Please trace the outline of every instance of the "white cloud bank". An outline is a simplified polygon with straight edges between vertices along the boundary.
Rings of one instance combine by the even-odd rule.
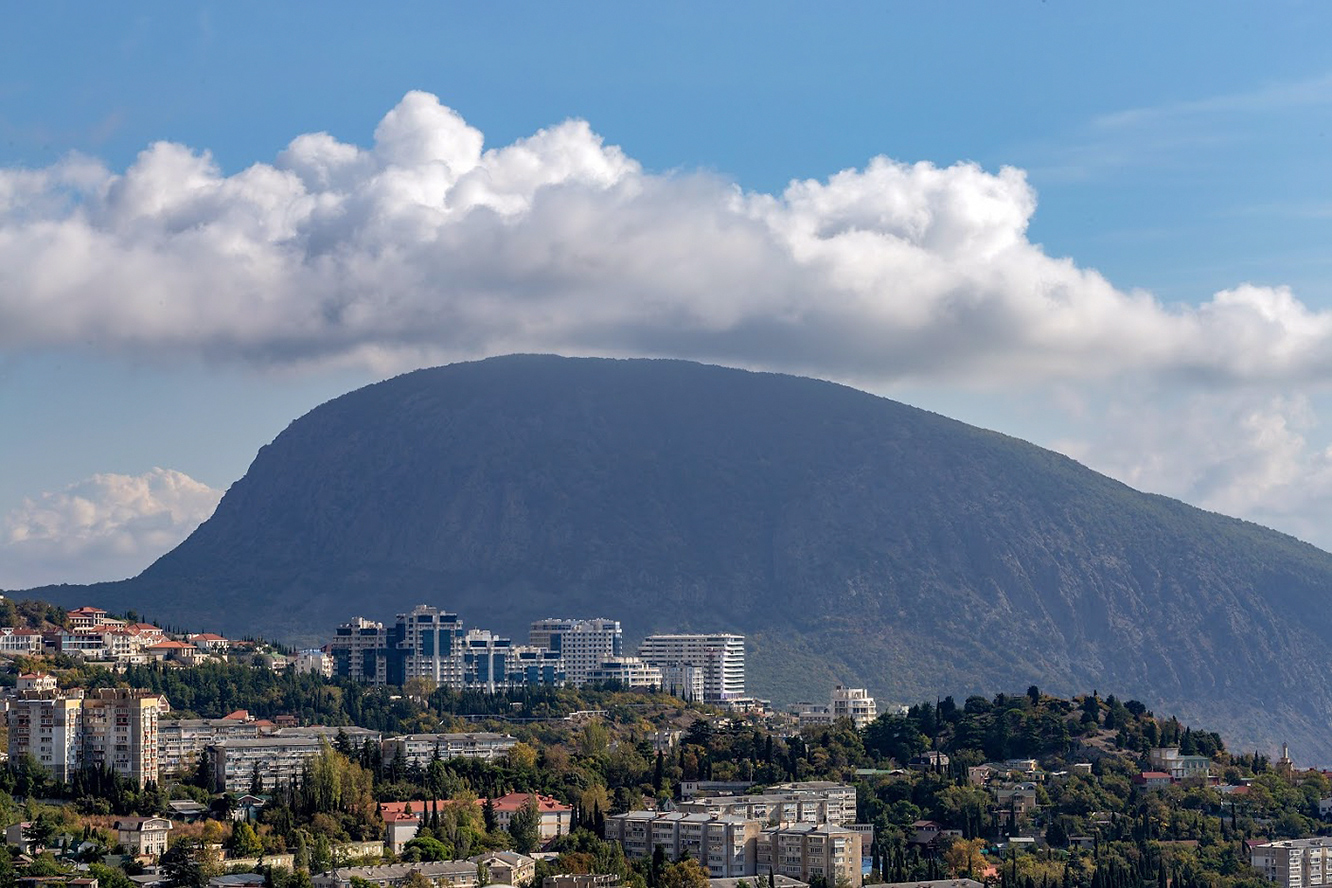
[[[684,356],[876,382],[904,379],[993,383],[1108,377],[1127,371],[1183,374],[1212,381],[1277,381],[1327,376],[1332,355],[1332,314],[1311,310],[1285,289],[1245,286],[1217,294],[1199,306],[1163,306],[1147,293],[1120,291],[1095,272],[1047,255],[1025,235],[1036,199],[1021,170],[900,163],[881,157],[822,181],[793,182],[781,195],[747,193],[709,174],[650,174],[580,121],[568,121],[501,148],[484,149],[483,136],[428,93],[412,92],[383,118],[368,149],[319,133],[299,136],[276,159],[224,177],[206,154],[172,143],[155,143],[121,174],[79,156],[40,170],[0,169],[0,349],[16,351],[90,344],[104,353],[196,354],[260,364],[360,363],[387,370],[510,351]]]
[[[223,493],[174,470],[155,468],[143,475],[99,474],[55,492],[31,498],[0,520],[0,589],[16,589],[57,582],[80,583],[118,579],[137,574],[161,554],[178,544],[213,512]]]

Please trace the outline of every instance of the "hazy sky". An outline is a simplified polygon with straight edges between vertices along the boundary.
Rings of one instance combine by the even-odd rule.
[[[1315,3],[1023,3],[639,4],[306,5],[30,4],[9,8],[0,42],[0,588],[117,578],[136,573],[201,522],[261,447],[306,409],[357,386],[415,367],[517,351],[681,357],[833,378],[1060,450],[1134,486],[1263,523],[1331,548],[1332,462],[1332,237],[1332,6]]]

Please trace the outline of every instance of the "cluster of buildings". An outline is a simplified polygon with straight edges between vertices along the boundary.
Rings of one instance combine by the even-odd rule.
[[[745,639],[735,633],[651,635],[643,641],[637,656],[626,656],[620,622],[607,619],[545,619],[532,622],[526,645],[484,629],[466,629],[459,615],[421,604],[389,625],[359,617],[337,627],[334,638],[322,651],[331,659],[331,674],[370,684],[404,685],[416,678],[434,687],[493,692],[527,685],[578,686],[590,683],[616,683],[629,688],[658,688],[689,700],[724,703],[744,698]]]
[[[279,653],[269,645],[251,641],[232,641],[216,633],[171,633],[153,624],[114,618],[100,608],[86,606],[67,611],[67,627],[42,631],[19,627],[0,627],[0,657],[64,655],[122,672],[129,666],[159,662],[186,668],[212,660],[228,660],[240,656],[255,658],[258,663],[279,671],[293,664],[297,671],[315,671],[331,677],[332,662],[320,651],[303,651],[294,657]]]
[[[65,781],[84,767],[107,767],[140,785],[159,778],[158,724],[160,715],[170,709],[165,697],[148,691],[132,689],[60,690],[53,676],[36,673],[21,675],[13,692],[4,699],[8,729],[8,751],[10,762],[30,756],[57,780]]]
[[[71,655],[87,661],[119,666],[141,665],[156,661],[174,661],[188,665],[212,657],[225,657],[231,643],[222,636],[210,633],[170,635],[156,625],[113,618],[104,610],[92,607],[81,607],[67,612],[68,627],[43,631],[12,627],[0,627],[0,654],[32,656],[58,654]]]
[[[492,760],[506,755],[516,742],[512,736],[486,732],[406,735],[386,738],[373,731],[356,727],[298,726],[295,718],[257,719],[242,709],[219,719],[173,719],[164,717],[171,709],[165,697],[146,690],[121,688],[61,689],[52,675],[33,673],[21,675],[14,690],[2,700],[8,726],[8,752],[11,762],[29,756],[55,779],[66,782],[82,768],[104,766],[140,785],[190,771],[206,756],[217,791],[244,792],[257,785],[266,790],[298,778],[314,755],[342,734],[357,749],[369,742],[378,746],[385,761],[425,766],[434,758],[468,757]]]
[[[806,782],[777,785],[761,793],[731,796],[698,796],[660,810],[639,810],[611,816],[606,821],[606,839],[618,842],[630,860],[652,856],[659,846],[670,860],[686,855],[702,863],[713,879],[773,874],[805,882],[818,875],[832,885],[844,881],[857,888],[862,884],[862,855],[873,839],[872,826],[855,823],[856,804],[855,789],[848,785],[824,782]]]

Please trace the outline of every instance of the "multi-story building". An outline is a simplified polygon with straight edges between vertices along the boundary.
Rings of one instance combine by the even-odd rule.
[[[849,718],[857,730],[862,729],[877,717],[877,708],[875,699],[863,688],[851,688],[838,685],[833,689],[831,700],[831,708],[834,719]]]
[[[689,634],[655,635],[646,638],[640,648],[640,658],[661,669],[676,664],[689,664],[703,671],[703,699],[707,702],[725,702],[744,697],[745,669],[744,635],[720,633],[707,635]]]
[[[837,825],[825,823],[775,827],[762,830],[756,843],[756,869],[762,873],[771,872],[808,882],[815,876],[825,879],[827,884],[845,883],[858,888],[862,885],[861,852],[862,837],[860,833]]]
[[[107,616],[107,611],[89,606],[84,606],[67,611],[66,618],[72,630],[89,629],[103,624]]]
[[[91,691],[83,698],[83,763],[92,767],[107,767],[140,785],[159,779],[159,751],[158,728],[160,715],[170,709],[166,698],[147,690],[116,688],[104,688]]]
[[[293,663],[295,672],[299,674],[314,674],[329,678],[333,677],[335,664],[334,658],[329,654],[318,648],[299,650]]]
[[[623,633],[619,622],[603,618],[587,619],[571,619],[550,618],[533,622],[529,631],[529,644],[561,655],[567,682],[573,685],[581,685],[589,680],[590,673],[606,660],[623,655]]]
[[[492,799],[491,802],[498,829],[507,830],[513,815],[528,805],[534,803],[538,819],[540,841],[544,843],[561,835],[568,835],[572,826],[572,807],[561,803],[555,799],[541,794],[517,793],[510,793],[504,796]],[[484,801],[478,798],[477,805],[483,805]]]
[[[337,627],[333,641],[329,645],[329,652],[334,660],[334,672],[337,676],[368,684],[383,685],[389,682],[389,638],[383,623],[371,621],[361,617],[355,617],[350,621]]]
[[[1179,747],[1153,748],[1148,751],[1151,769],[1169,774],[1173,781],[1179,781],[1194,777],[1207,778],[1210,774],[1211,761],[1207,756],[1191,755],[1181,755]]]
[[[465,678],[464,651],[464,630],[459,616],[427,605],[418,605],[408,613],[398,615],[392,638],[392,648],[396,653],[396,663],[390,662],[389,683],[400,685],[413,678],[423,678],[435,686],[463,688]]]
[[[482,690],[491,693],[528,684],[539,685],[558,685],[564,682],[563,659],[558,653],[524,645],[514,645],[511,639],[496,635],[488,630],[473,629],[468,631],[463,638],[464,684],[465,689]]]
[[[11,764],[30,754],[56,781],[67,781],[81,768],[83,759],[83,691],[78,689],[64,691],[45,689],[19,691],[9,704],[8,717],[8,753]]]
[[[563,657],[560,652],[527,645],[512,648],[512,659],[508,666],[508,671],[512,681],[518,684],[560,686],[565,685],[567,677]]]
[[[229,739],[220,741],[207,748],[215,792],[246,793],[256,781],[266,793],[284,784],[293,784],[299,779],[310,760],[328,744],[324,738],[316,736],[296,736],[292,737],[264,737],[249,739]]]
[[[41,632],[29,629],[10,627],[0,627],[0,653],[11,656],[18,655],[34,655],[41,653],[43,641]]]
[[[235,718],[229,717],[220,719],[161,719],[158,724],[158,757],[160,774],[174,776],[188,772],[198,764],[201,756],[209,746],[225,740],[234,739],[240,740],[255,739],[261,736],[261,726],[256,720],[246,717]]]
[[[658,846],[671,860],[687,855],[707,868],[711,878],[724,878],[756,874],[756,848],[762,825],[759,821],[741,817],[713,815],[680,811],[669,812],[632,811],[624,814],[613,815],[606,820],[606,838],[621,843],[627,858],[636,859],[652,855]]]
[[[409,764],[427,765],[432,759],[471,758],[494,760],[504,756],[518,743],[512,736],[487,732],[471,733],[415,734],[389,738],[382,742],[383,758],[386,763],[402,758]]]
[[[54,675],[39,672],[21,674],[16,681],[16,691],[55,691],[58,687],[58,682]]]
[[[846,825],[854,822],[856,815],[856,796],[854,787],[843,784],[820,781],[784,784],[774,787],[767,792],[743,795],[698,796],[679,802],[677,809],[682,811],[757,820],[767,825],[810,824],[832,823],[838,825]]]
[[[627,688],[661,688],[663,684],[662,670],[636,657],[613,657],[606,660],[588,674],[588,682],[607,683],[615,683]]]
[[[1252,866],[1257,869],[1267,878],[1276,882],[1282,888],[1324,888],[1332,884],[1332,837],[1311,838],[1275,841],[1253,846],[1250,852]]]
[[[704,696],[704,670],[686,662],[676,662],[658,666],[662,677],[661,689],[668,694],[689,701],[702,701]]]
[[[469,857],[468,860],[484,868],[489,876],[489,883],[521,887],[530,886],[535,877],[536,863],[534,858],[511,851],[490,851],[479,855]]]

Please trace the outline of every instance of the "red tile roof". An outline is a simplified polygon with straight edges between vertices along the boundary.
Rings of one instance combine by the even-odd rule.
[[[506,795],[492,800],[493,807],[497,811],[516,812],[525,806],[533,795],[528,793],[510,793]],[[539,794],[536,794],[538,812],[555,812],[572,811],[572,807],[564,805],[553,798]],[[478,798],[477,803],[483,805],[484,801]]]

